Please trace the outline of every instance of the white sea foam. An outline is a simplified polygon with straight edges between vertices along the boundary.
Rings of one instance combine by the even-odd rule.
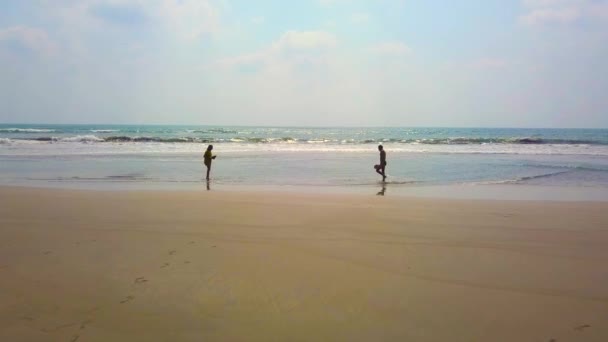
[[[47,129],[27,128],[0,128],[0,132],[11,133],[44,133],[55,132],[55,130],[51,129]]]
[[[192,142],[168,143],[152,141],[132,142],[117,141],[113,142],[106,142],[103,138],[93,135],[79,135],[74,137],[52,138],[52,145],[47,141],[23,140],[16,139],[2,140],[3,147],[10,143],[11,149],[0,149],[0,155],[59,155],[140,154],[183,154],[198,153],[206,147],[207,143],[196,143]],[[393,143],[384,144],[386,150],[390,153],[437,154],[482,154],[495,155],[499,154],[512,155],[573,155],[608,156],[608,145],[582,145],[552,144],[536,145],[507,144],[469,145],[432,145]],[[215,142],[214,147],[223,153],[241,153],[245,154],[272,153],[304,153],[308,152],[321,153],[375,153],[375,147],[368,144],[343,144],[301,143],[290,141],[277,141],[260,144],[233,140],[229,142]]]
[[[90,132],[95,133],[106,133],[119,132],[119,130],[107,129],[98,129],[94,130],[90,130]]]
[[[68,137],[57,139],[58,140],[64,142],[102,142],[105,140],[94,135],[78,135],[73,137]]]

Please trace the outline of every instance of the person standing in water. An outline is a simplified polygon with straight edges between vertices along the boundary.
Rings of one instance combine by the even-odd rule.
[[[208,145],[206,152],[204,154],[204,163],[207,168],[206,179],[208,182],[210,179],[210,172],[211,168],[212,160],[216,158],[216,156],[212,155],[213,145]]]
[[[380,153],[380,164],[375,165],[374,167],[377,173],[381,175],[383,177],[382,181],[385,182],[386,179],[385,168],[387,164],[386,159],[386,153],[384,150],[382,145],[378,145],[378,149]]]

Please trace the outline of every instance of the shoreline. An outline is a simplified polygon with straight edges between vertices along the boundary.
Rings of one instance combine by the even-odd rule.
[[[507,184],[455,184],[443,185],[401,184],[382,183],[359,185],[244,185],[217,183],[212,180],[207,188],[207,182],[203,181],[196,182],[170,183],[107,182],[89,183],[63,182],[39,184],[0,184],[0,190],[13,188],[18,189],[57,190],[112,192],[141,192],[145,193],[162,192],[218,192],[239,193],[299,194],[340,195],[346,196],[353,195],[364,197],[376,196],[383,197],[392,197],[404,199],[419,199],[417,198],[460,200],[524,201],[551,202],[608,202],[608,189],[601,187],[550,186]]]

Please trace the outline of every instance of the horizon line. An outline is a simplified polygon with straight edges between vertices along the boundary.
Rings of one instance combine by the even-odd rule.
[[[63,125],[68,126],[102,126],[106,125],[111,126],[191,126],[214,127],[240,127],[263,128],[451,128],[474,129],[587,129],[594,130],[608,129],[608,127],[566,127],[520,126],[435,126],[413,125],[409,126],[405,125],[395,125],[391,126],[381,125],[356,125],[350,126],[328,125],[324,126],[304,125],[246,125],[224,124],[180,124],[176,123],[172,124],[162,123],[80,123],[28,123],[6,122],[0,122],[0,125],[32,125],[55,126]]]

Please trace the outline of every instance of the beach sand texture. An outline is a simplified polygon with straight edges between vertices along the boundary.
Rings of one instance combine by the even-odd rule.
[[[444,200],[395,198],[358,195],[239,192],[103,192],[16,188],[0,187],[0,341],[360,341],[608,341],[608,203]]]

